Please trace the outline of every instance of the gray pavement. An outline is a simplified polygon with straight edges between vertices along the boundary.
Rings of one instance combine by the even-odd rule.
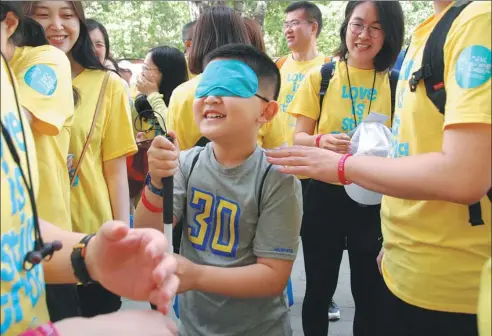
[[[352,323],[355,309],[354,304],[350,290],[350,273],[347,253],[344,253],[337,288],[335,295],[335,300],[339,306],[341,311],[341,318],[339,321],[330,323],[329,336],[352,336]],[[303,336],[301,315],[302,303],[305,291],[305,284],[306,280],[305,275],[302,248],[300,248],[293,270],[292,277],[294,297],[295,302],[290,311],[292,327],[294,331],[294,336]],[[139,302],[124,300],[123,309],[150,309],[149,303],[144,302]]]

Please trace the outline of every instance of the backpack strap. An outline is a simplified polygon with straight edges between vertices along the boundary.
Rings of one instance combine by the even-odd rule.
[[[409,84],[411,92],[415,92],[420,81],[424,80],[425,87],[427,96],[436,107],[440,113],[445,114],[446,92],[444,82],[444,46],[446,42],[447,35],[454,21],[472,1],[461,0],[456,2],[455,5],[448,10],[437,24],[430,35],[424,49],[421,68],[412,74]],[[480,202],[478,202],[469,206],[469,222],[472,226],[483,225],[482,213]],[[490,200],[492,197],[492,190],[489,190],[488,195]]]
[[[259,217],[261,213],[262,195],[264,184],[267,176],[273,165],[271,164],[269,164],[262,177],[259,189],[258,198],[258,217]]]
[[[396,69],[392,69],[389,73],[389,78],[391,94],[391,120],[393,120],[394,113],[395,109],[396,99],[396,92],[399,76],[400,71]]]
[[[443,115],[445,113],[446,93],[444,85],[444,47],[450,28],[454,21],[460,14],[470,3],[469,1],[463,1],[456,4],[448,10],[435,27],[430,35],[423,52],[422,67],[412,74],[409,84],[411,92],[415,92],[420,81],[424,80],[427,95],[432,102]]]
[[[283,56],[278,58],[274,61],[278,69],[281,69],[287,59],[288,56]]]
[[[321,84],[319,93],[320,107],[320,114],[322,113],[321,112],[323,101],[329,86],[329,84],[333,75],[335,68],[336,62],[330,62],[324,64],[321,69]]]
[[[205,147],[207,143],[208,143],[211,141],[207,138],[202,136],[195,144],[194,147]]]

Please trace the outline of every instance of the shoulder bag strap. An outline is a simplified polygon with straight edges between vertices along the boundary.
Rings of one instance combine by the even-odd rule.
[[[105,93],[110,74],[109,70],[105,75],[100,92],[97,103],[93,119],[90,130],[85,143],[82,151],[74,174],[71,178],[70,185],[72,187],[77,177],[86,152],[93,134],[102,103]]]

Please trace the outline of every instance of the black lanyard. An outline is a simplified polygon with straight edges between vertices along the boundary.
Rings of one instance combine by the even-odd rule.
[[[345,63],[346,65],[347,71],[347,75],[349,87],[349,93],[351,101],[352,107],[352,113],[353,119],[355,123],[355,127],[357,127],[358,126],[357,119],[355,111],[355,104],[352,93],[352,89],[349,72],[349,67],[347,63]],[[374,93],[375,82],[376,78],[376,70],[374,70],[374,74],[371,92],[371,98],[369,103],[368,114],[370,113],[371,109],[372,101],[372,97]]]

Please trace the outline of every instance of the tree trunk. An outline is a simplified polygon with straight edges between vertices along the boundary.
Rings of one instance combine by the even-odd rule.
[[[267,5],[266,1],[257,1],[255,10],[254,11],[253,17],[258,23],[261,27],[262,31],[264,31],[264,22],[267,9]]]
[[[189,6],[189,10],[191,19],[196,21],[205,8],[212,6],[226,6],[227,2],[224,0],[218,0],[214,1],[190,1],[188,2]],[[239,1],[242,2],[244,1]]]
[[[242,16],[245,10],[245,3],[244,1],[240,1],[234,0],[233,2],[233,6],[234,10],[238,11]]]

